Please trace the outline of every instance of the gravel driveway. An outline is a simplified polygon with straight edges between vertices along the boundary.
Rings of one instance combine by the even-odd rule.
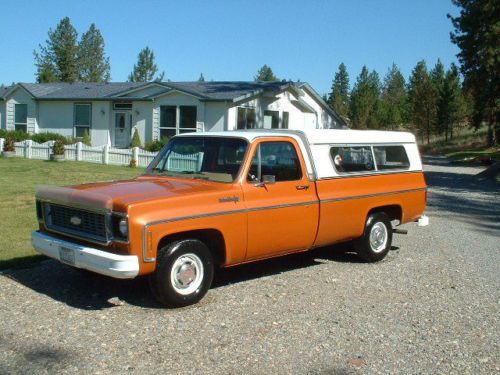
[[[481,169],[448,165],[441,158],[427,159],[430,227],[419,228],[413,223],[405,225],[409,235],[395,235],[393,250],[383,262],[376,264],[361,263],[343,247],[326,248],[309,253],[226,270],[218,274],[216,284],[201,303],[192,307],[175,310],[162,309],[153,303],[144,280],[120,281],[98,276],[88,276],[48,259],[28,269],[0,273],[0,374],[106,373],[237,374],[476,374],[499,373],[500,237],[500,193],[498,184],[478,182],[473,176]]]

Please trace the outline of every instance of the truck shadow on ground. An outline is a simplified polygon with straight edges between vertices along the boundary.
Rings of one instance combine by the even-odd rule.
[[[451,217],[458,221],[471,225],[478,231],[489,235],[500,236],[500,184],[493,179],[479,179],[476,175],[461,173],[459,168],[455,173],[454,168],[450,168],[445,171],[430,171],[426,172],[426,177],[430,188],[428,198],[428,210],[432,216],[438,216],[449,219]]]
[[[141,277],[131,280],[119,280],[68,267],[52,259],[47,259],[29,268],[3,271],[3,275],[38,293],[46,295],[52,299],[63,303],[75,308],[86,310],[99,310],[116,307],[125,304],[148,308],[162,308],[154,300],[150,292],[147,277]],[[303,268],[313,267],[322,264],[326,261],[356,263],[362,262],[352,251],[352,246],[346,243],[305,252],[233,267],[216,271],[212,289],[219,288],[232,284],[258,279],[263,277],[292,271]]]

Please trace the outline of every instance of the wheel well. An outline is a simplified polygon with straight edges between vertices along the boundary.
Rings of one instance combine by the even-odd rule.
[[[182,239],[191,238],[197,239],[205,244],[211,251],[213,255],[214,259],[214,263],[217,265],[221,265],[225,263],[226,255],[225,242],[222,234],[220,231],[213,229],[204,229],[202,230],[196,230],[177,233],[165,236],[160,241],[158,245],[158,250],[163,247],[168,243]]]
[[[388,215],[390,221],[397,220],[399,221],[398,225],[402,223],[402,210],[401,206],[397,205],[386,205],[388,206],[384,206],[373,208],[370,210],[367,216],[371,215],[373,213],[379,212],[383,212],[387,215]]]

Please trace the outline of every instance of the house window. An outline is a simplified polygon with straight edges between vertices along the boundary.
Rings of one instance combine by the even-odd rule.
[[[242,129],[252,129],[256,128],[256,112],[254,108],[252,108],[238,107],[237,112],[237,129],[241,130]]]
[[[278,129],[279,127],[279,111],[264,110],[264,128],[269,129]]]
[[[197,106],[180,106],[180,116],[179,123],[180,127],[179,132],[182,133],[192,132],[196,131],[197,110]]]
[[[289,112],[285,112],[285,110],[282,115],[282,128],[284,129],[288,129],[289,119]]]
[[[160,106],[160,139],[168,137],[169,138],[177,134],[176,128],[177,118],[177,106]]]
[[[27,132],[27,104],[15,104],[15,129],[16,131],[20,131]]]
[[[86,103],[74,104],[74,119],[75,133],[75,137],[79,138],[83,138],[86,132],[90,135],[91,121],[91,108],[92,110],[91,104]]]
[[[132,103],[128,102],[115,102],[117,103],[113,103],[113,109],[116,110],[132,110]]]
[[[169,138],[182,133],[194,132],[197,131],[197,106],[160,106],[160,124],[159,128],[160,132],[160,139],[167,137]]]

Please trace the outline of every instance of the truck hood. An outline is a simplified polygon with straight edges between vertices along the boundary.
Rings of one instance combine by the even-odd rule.
[[[210,182],[208,181],[160,177],[154,177],[144,176],[131,180],[104,182],[62,187],[48,186],[38,186],[36,194],[36,198],[42,200],[51,201],[72,206],[82,206],[91,209],[97,209],[123,211],[130,204],[141,202],[180,196],[210,192],[214,192],[218,190],[223,191],[228,184]]]

